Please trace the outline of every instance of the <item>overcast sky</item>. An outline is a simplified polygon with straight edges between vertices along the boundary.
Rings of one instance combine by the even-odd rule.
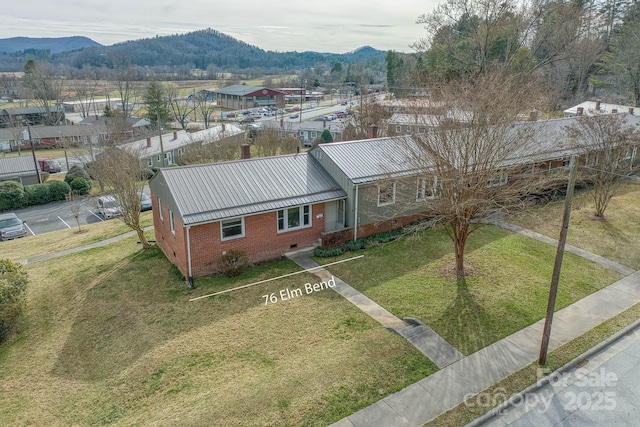
[[[425,35],[422,26],[415,23],[417,16],[432,10],[440,0],[270,0],[128,0],[30,0],[23,3],[18,0],[9,0],[0,10],[0,38],[21,36],[30,37],[46,37],[85,36],[105,45],[159,35],[181,34],[210,27],[223,33],[266,50],[291,51],[312,51],[342,53],[367,45],[382,50],[392,49],[403,52],[411,52],[409,45]]]

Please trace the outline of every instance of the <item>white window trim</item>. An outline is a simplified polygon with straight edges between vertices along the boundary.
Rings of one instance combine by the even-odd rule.
[[[500,175],[490,179],[487,183],[487,187],[494,187],[501,186],[507,184],[508,180],[508,176],[500,174],[502,175]]]
[[[433,177],[431,188],[431,195],[429,196],[426,195],[427,183],[430,180],[426,177],[420,177],[417,179],[417,183],[416,200],[417,202],[434,199],[435,197],[435,193],[437,186],[437,177]]]
[[[378,201],[377,205],[378,207],[390,205],[395,204],[396,192],[396,181],[392,182],[392,194],[391,201],[385,202],[380,203],[380,197],[382,185],[378,185]]]
[[[278,233],[284,233],[312,227],[313,223],[312,219],[313,215],[312,210],[313,212],[312,204],[295,206],[294,206],[276,211],[276,229]],[[288,210],[295,207],[300,208],[300,225],[296,227],[288,228]],[[284,211],[284,228],[282,229],[279,228],[278,220],[278,216],[280,211]],[[305,205],[309,207],[309,224],[304,225],[304,209]]]
[[[153,165],[153,160],[150,158],[148,158],[147,161],[147,167],[152,167]]]
[[[245,222],[244,217],[237,217],[233,218],[230,218],[223,220],[220,221],[220,235],[221,241],[227,241],[245,237]],[[241,234],[228,237],[224,237],[223,234],[223,222],[236,220],[238,219],[242,220],[241,221]]]
[[[157,155],[157,162],[161,162],[161,155]]]
[[[158,207],[159,217],[162,222],[164,219],[162,208],[162,203],[160,197],[157,198],[158,203]]]
[[[175,230],[174,217],[172,210],[170,208],[169,212],[170,222],[170,228],[172,233],[175,234]]]

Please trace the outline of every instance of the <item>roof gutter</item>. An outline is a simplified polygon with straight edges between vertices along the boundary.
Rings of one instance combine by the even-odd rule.
[[[190,288],[194,287],[193,283],[192,264],[190,238],[190,226],[186,226],[187,237],[187,241],[188,273],[187,282]]]
[[[358,222],[358,210],[359,186],[357,183],[355,186],[355,192],[354,213],[354,236],[353,240],[355,241],[357,240]]]

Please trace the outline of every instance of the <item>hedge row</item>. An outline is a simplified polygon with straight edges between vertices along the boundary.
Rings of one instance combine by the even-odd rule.
[[[378,244],[390,242],[397,239],[406,233],[405,228],[400,228],[372,235],[365,238],[361,238],[345,242],[344,244],[338,247],[324,249],[320,247],[316,247],[313,254],[318,257],[332,257],[337,256],[349,251],[364,249],[368,247],[378,245]]]
[[[0,211],[19,209],[25,207],[35,205],[48,203],[54,201],[64,200],[71,190],[71,186],[65,182],[60,182],[56,181],[48,183],[28,185],[26,186],[14,181],[5,181],[0,183]]]

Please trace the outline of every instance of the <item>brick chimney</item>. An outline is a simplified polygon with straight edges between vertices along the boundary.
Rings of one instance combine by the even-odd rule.
[[[241,147],[241,159],[250,159],[250,146],[247,144],[242,144]]]
[[[370,139],[374,139],[378,137],[378,127],[375,125],[371,125],[369,129],[369,137]]]
[[[634,113],[634,109],[633,107],[629,107],[628,114],[633,115]]]
[[[323,128],[326,128],[326,124],[327,120],[325,118],[323,121]]]
[[[177,138],[177,131],[174,131],[173,134],[173,140],[176,140]]]
[[[578,107],[577,110],[577,114],[578,116],[582,116],[584,111],[584,108],[582,107]]]
[[[595,110],[599,111],[600,109],[601,104],[601,100],[596,100],[595,109]]]
[[[616,109],[612,109],[611,112],[613,114],[617,114],[618,112],[618,110]]]
[[[147,147],[151,147],[151,139],[152,138],[148,137],[146,139],[146,145]]]

